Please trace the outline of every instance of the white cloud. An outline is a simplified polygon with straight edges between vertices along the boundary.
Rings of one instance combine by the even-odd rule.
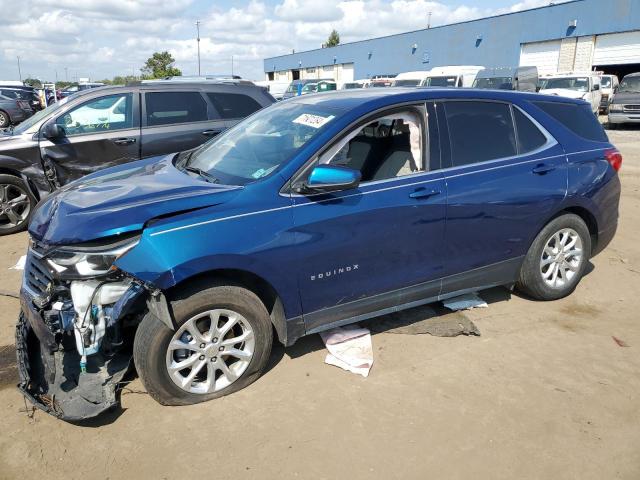
[[[249,78],[262,78],[262,58],[320,47],[334,27],[340,34],[342,43],[423,28],[427,25],[427,12],[432,12],[431,22],[432,26],[468,20],[499,13],[505,13],[548,4],[548,0],[523,0],[503,9],[488,9],[476,0],[466,0],[466,5],[453,7],[443,1],[412,0],[279,0],[275,6],[256,0],[226,8],[196,2],[203,0],[48,0],[1,0],[3,11],[10,11],[12,15],[0,15],[0,25],[4,34],[0,37],[0,71],[5,78],[17,77],[16,56],[21,56],[23,73],[53,80],[56,71],[61,80],[66,66],[70,78],[88,76],[97,79],[136,72],[154,51],[169,50],[176,59],[176,64],[186,74],[193,74],[197,71],[195,31],[195,19],[200,18],[202,71],[209,73],[230,73],[233,55],[235,71]]]

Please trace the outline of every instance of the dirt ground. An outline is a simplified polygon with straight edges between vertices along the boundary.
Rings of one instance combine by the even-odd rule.
[[[21,272],[7,269],[25,252],[26,234],[0,238],[0,354],[0,478],[96,479],[119,478],[243,478],[362,479],[366,478],[439,479],[640,479],[640,164],[640,129],[610,132],[610,137],[623,153],[621,220],[617,237],[607,250],[592,260],[593,268],[570,298],[550,303],[531,302],[499,288],[483,294],[491,306],[467,313],[483,336],[447,338],[379,333],[373,336],[375,363],[367,380],[323,363],[325,352],[318,334],[303,339],[290,349],[276,348],[270,370],[252,386],[229,397],[191,407],[162,407],[145,394],[139,379],[132,382],[122,398],[124,411],[83,427],[61,422],[39,411],[30,419],[15,385],[13,330],[19,307],[17,299],[3,294],[18,292]],[[612,335],[629,345],[620,347]]]

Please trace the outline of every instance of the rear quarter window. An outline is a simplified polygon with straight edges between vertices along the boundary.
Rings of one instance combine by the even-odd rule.
[[[588,140],[607,143],[608,139],[602,126],[593,114],[591,110],[591,106],[587,104],[583,105],[570,103],[554,102],[532,102],[539,108],[577,135]]]

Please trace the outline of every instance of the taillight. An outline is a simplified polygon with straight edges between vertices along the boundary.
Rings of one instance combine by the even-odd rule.
[[[605,158],[613,168],[616,172],[621,168],[622,162],[622,155],[618,150],[614,148],[615,149],[610,149],[605,151]]]

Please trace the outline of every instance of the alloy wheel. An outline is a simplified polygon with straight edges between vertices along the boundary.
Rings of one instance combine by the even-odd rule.
[[[166,368],[171,379],[178,387],[189,393],[204,394],[218,391],[228,386],[242,376],[252,359],[255,345],[255,336],[250,324],[241,314],[227,309],[213,309],[196,315],[185,322],[175,333],[169,343],[166,356]]]
[[[16,185],[10,184],[0,184],[0,229],[6,229],[13,228],[21,224],[28,218],[31,208],[31,202],[27,193],[24,189]]]
[[[540,272],[545,283],[552,288],[563,288],[579,273],[584,256],[582,239],[576,231],[570,228],[565,228],[555,233],[546,243],[541,256],[540,263]]]

